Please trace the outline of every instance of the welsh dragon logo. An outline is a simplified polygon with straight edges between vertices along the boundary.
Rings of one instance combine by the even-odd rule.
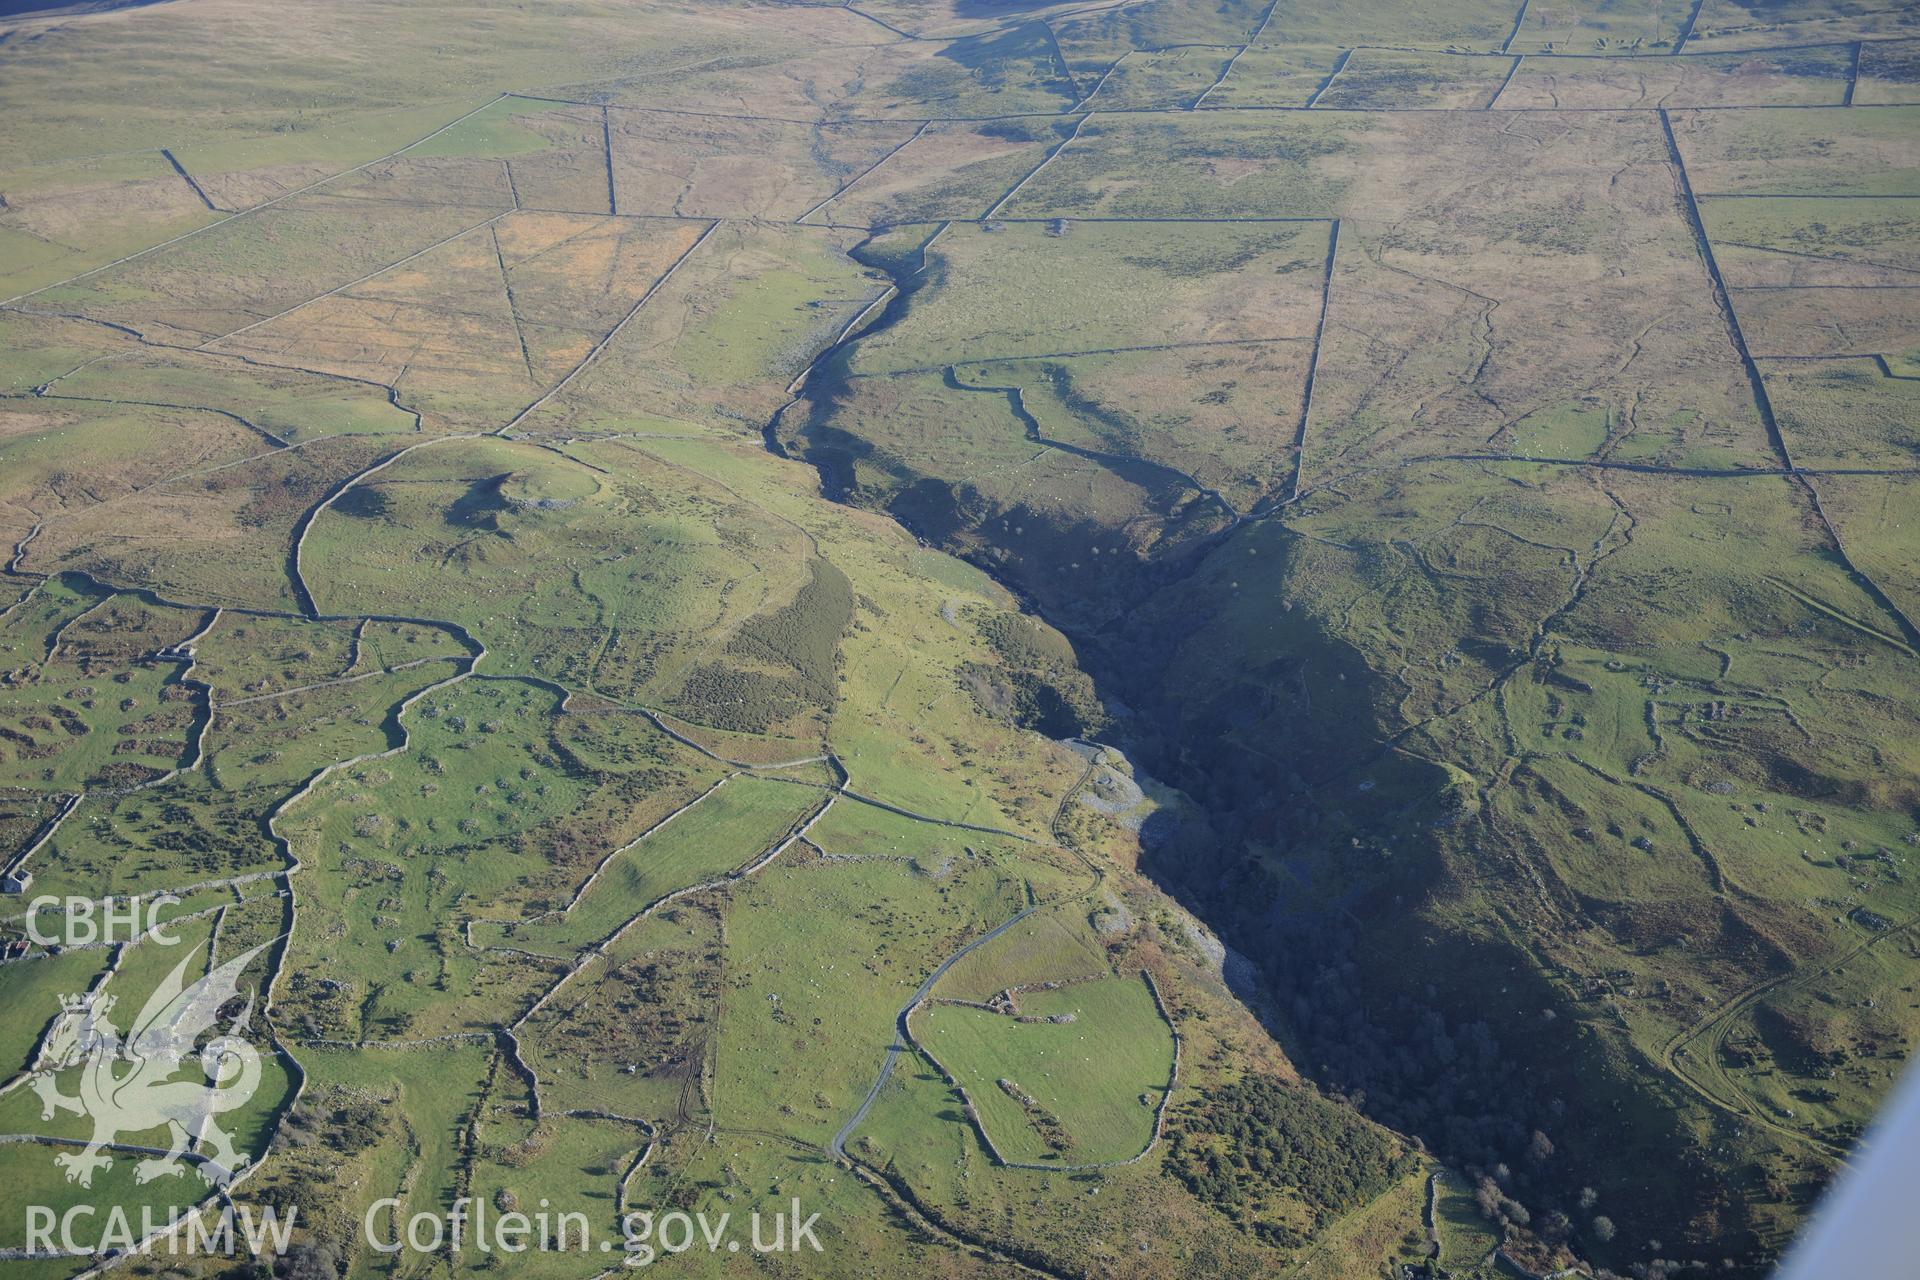
[[[244,1037],[254,1008],[252,995],[226,1029],[195,1050],[196,1041],[214,1028],[222,1008],[239,996],[238,979],[245,968],[270,942],[227,961],[189,985],[183,982],[191,957],[182,960],[155,989],[124,1038],[109,1019],[115,1000],[110,994],[62,997],[62,1011],[48,1032],[30,1081],[49,1120],[62,1111],[92,1118],[93,1132],[83,1151],[55,1155],[68,1180],[90,1188],[95,1171],[112,1166],[110,1150],[122,1135],[142,1135],[165,1125],[169,1146],[138,1162],[135,1178],[140,1183],[194,1169],[210,1186],[228,1186],[247,1160],[214,1117],[248,1103],[262,1079],[260,1053]],[[61,1093],[58,1079],[78,1069],[77,1097]],[[174,1076],[194,1057],[206,1082]]]

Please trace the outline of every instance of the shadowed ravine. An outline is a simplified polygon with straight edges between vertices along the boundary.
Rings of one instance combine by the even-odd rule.
[[[1143,860],[1143,869],[1258,967],[1268,985],[1257,1002],[1297,1006],[1331,965],[1342,972],[1340,1020],[1286,1018],[1273,1029],[1295,1061],[1385,1123],[1414,1134],[1450,1160],[1523,1159],[1529,1126],[1513,1116],[1560,1114],[1564,1132],[1601,1134],[1617,1124],[1614,1099],[1629,1080],[1570,1035],[1526,1041],[1517,1027],[1488,1034],[1479,982],[1495,971],[1532,988],[1522,1003],[1550,1008],[1560,995],[1505,958],[1505,946],[1443,935],[1414,936],[1401,927],[1402,906],[1441,890],[1444,858],[1438,840],[1415,836],[1387,882],[1357,886],[1337,902],[1299,909],[1287,878],[1312,879],[1331,852],[1313,850],[1316,826],[1338,804],[1330,784],[1354,770],[1393,755],[1405,732],[1382,738],[1370,725],[1349,723],[1346,702],[1306,699],[1298,746],[1274,741],[1261,759],[1251,758],[1231,741],[1232,698],[1168,684],[1166,656],[1229,605],[1211,586],[1217,566],[1255,549],[1269,556],[1300,544],[1284,523],[1298,495],[1249,519],[1186,472],[1160,463],[1046,439],[1015,387],[966,383],[951,364],[941,374],[953,390],[1003,396],[1025,437],[1127,479],[1177,487],[1229,516],[1224,526],[1160,557],[1142,556],[1116,595],[1087,598],[1049,587],[1046,574],[1027,571],[1019,549],[996,540],[997,523],[968,501],[965,482],[915,470],[892,495],[856,483],[854,464],[874,446],[839,425],[837,397],[857,343],[892,328],[911,310],[915,294],[935,279],[924,244],[915,262],[889,272],[895,288],[872,321],[824,350],[764,431],[769,451],[815,465],[826,497],[887,512],[922,540],[974,563],[1070,638],[1103,699],[1132,710],[1102,736],[1195,802]],[[1500,1102],[1453,1104],[1472,1118],[1472,1138],[1397,1110],[1370,1107],[1359,1058],[1377,1054],[1435,1018],[1457,1040],[1500,1044],[1471,1068],[1500,1094]],[[1379,680],[1331,633],[1303,634],[1300,679]],[[1465,1079],[1463,1065],[1423,1066],[1396,1080],[1400,1090],[1472,1098],[1479,1084]],[[1691,1166],[1671,1171],[1690,1203],[1717,1198],[1712,1172]],[[1684,1209],[1671,1201],[1635,1207],[1636,1220],[1681,1235]],[[1641,1142],[1685,1145],[1671,1115],[1651,1112],[1642,1122]],[[1565,1171],[1567,1200],[1609,1172],[1591,1163]],[[1541,628],[1579,603],[1589,564]],[[1090,524],[1055,530],[1064,539],[1111,534]],[[1299,847],[1287,856],[1273,857],[1276,830]],[[1445,788],[1445,771],[1428,761],[1432,787]],[[1331,756],[1318,747],[1331,740],[1347,744]],[[1526,665],[1523,657],[1484,696]],[[1023,507],[1028,524],[1043,517]]]

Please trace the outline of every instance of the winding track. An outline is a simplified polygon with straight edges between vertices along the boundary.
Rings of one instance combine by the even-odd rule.
[[[897,1015],[895,1037],[888,1047],[877,1076],[855,1112],[829,1142],[828,1151],[838,1159],[846,1159],[845,1142],[865,1119],[890,1078],[900,1055],[908,1050],[905,1024],[909,1015],[949,970],[969,953],[997,937],[1037,912],[1056,904],[1050,901],[1032,905],[966,944],[944,960],[932,971]]]
[[[1709,1062],[1741,1016],[1770,994],[1805,986],[1848,964],[1880,943],[1912,931],[1920,922],[1919,915],[1882,931],[1834,955],[1822,957],[1745,988],[1669,1039],[1660,1053],[1663,1065],[1695,1094],[1714,1107],[1818,1149],[1844,1163],[1850,1155],[1846,1150],[1800,1129],[1778,1122],[1746,1094],[1729,1072],[1719,1071],[1719,1077],[1733,1095],[1732,1102],[1716,1093],[1682,1063],[1682,1056],[1690,1056],[1689,1047],[1704,1038]]]
[[[939,981],[958,961],[1039,911],[1096,893],[1105,880],[1104,869],[1085,855],[1077,855],[1092,874],[1092,883],[1080,893],[1033,904],[952,953],[934,969],[897,1014],[893,1039],[886,1051],[877,1076],[855,1112],[829,1142],[828,1150],[836,1158],[858,1164],[845,1152],[845,1143],[866,1118],[891,1076],[901,1054],[912,1046],[907,1021],[914,1009],[927,998]],[[1056,841],[1060,839],[1060,825],[1071,801],[1089,781],[1100,764],[1097,752],[1080,777],[1062,796],[1049,825]]]

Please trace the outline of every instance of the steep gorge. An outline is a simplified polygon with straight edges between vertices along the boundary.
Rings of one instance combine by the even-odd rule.
[[[1528,936],[1544,922],[1589,928],[1576,897],[1553,885],[1525,830],[1482,802],[1481,783],[1523,788],[1509,762],[1422,754],[1392,728],[1396,682],[1343,637],[1326,607],[1329,576],[1372,590],[1370,562],[1392,554],[1392,527],[1367,546],[1330,547],[1274,518],[1221,522],[1201,494],[1158,506],[1156,527],[1102,522],[1097,512],[1015,499],[900,450],[845,407],[850,357],[858,342],[896,323],[942,275],[923,249],[908,255],[864,255],[866,265],[887,271],[900,291],[873,325],[822,357],[799,400],[776,421],[782,448],[818,467],[832,497],[889,513],[928,542],[980,564],[1070,638],[1115,718],[1105,736],[1191,800],[1152,851],[1147,869],[1258,965],[1281,1013],[1276,1031],[1299,1066],[1382,1122],[1418,1137],[1459,1168],[1493,1172],[1536,1236],[1606,1262],[1660,1254],[1755,1259],[1765,1242],[1744,1207],[1769,1195],[1725,1124],[1704,1133],[1680,1114],[1686,1095],[1654,1062],[1592,1031]],[[1634,1236],[1611,1245],[1578,1228],[1593,1195]],[[1458,641],[1518,666],[1526,657],[1491,625]],[[1137,465],[1080,452],[1076,462],[1125,483]],[[1803,1202],[1806,1186],[1773,1192]]]

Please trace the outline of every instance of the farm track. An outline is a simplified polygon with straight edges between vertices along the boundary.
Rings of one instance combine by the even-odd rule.
[[[896,1016],[894,1037],[884,1056],[879,1072],[858,1108],[827,1145],[834,1158],[857,1164],[845,1151],[845,1143],[866,1118],[893,1073],[899,1057],[913,1046],[908,1024],[909,1017],[943,977],[959,960],[1038,912],[1067,902],[1091,897],[1105,883],[1105,870],[1085,855],[1074,851],[1093,877],[1087,889],[1059,898],[1035,903],[954,951],[933,970]],[[1069,803],[1091,779],[1099,764],[1098,756],[1089,761],[1079,780],[1063,795],[1049,826],[1058,846],[1073,851],[1062,839],[1059,828]]]
[[[1668,1040],[1661,1052],[1662,1064],[1696,1094],[1715,1107],[1815,1147],[1844,1162],[1850,1156],[1846,1150],[1796,1128],[1778,1123],[1741,1089],[1731,1073],[1717,1067],[1717,1055],[1737,1020],[1763,999],[1777,992],[1802,988],[1845,966],[1878,944],[1907,933],[1920,924],[1918,916],[1880,932],[1837,954],[1823,957],[1747,987]],[[1701,1057],[1733,1096],[1732,1101],[1717,1094],[1681,1062],[1682,1056],[1694,1057],[1689,1048],[1704,1038],[1706,1042]]]
[[[845,1142],[865,1120],[894,1071],[898,1058],[911,1048],[905,1021],[950,969],[974,950],[998,937],[1036,913],[1059,904],[1059,900],[1049,900],[1031,905],[970,941],[940,962],[897,1014],[895,1037],[887,1049],[877,1076],[854,1113],[828,1143],[828,1150],[836,1159],[847,1160]]]

